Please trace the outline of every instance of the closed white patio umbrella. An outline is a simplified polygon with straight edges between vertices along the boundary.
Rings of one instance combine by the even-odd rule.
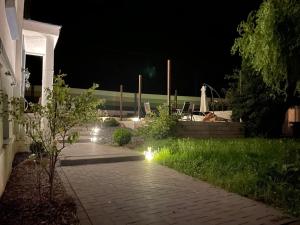
[[[204,113],[209,111],[208,107],[208,103],[206,97],[206,87],[204,84],[201,89],[201,93],[200,104],[200,112]]]

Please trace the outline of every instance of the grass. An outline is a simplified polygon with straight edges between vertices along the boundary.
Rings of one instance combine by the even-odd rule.
[[[163,140],[151,141],[145,145],[150,146],[157,151],[154,156],[154,160],[159,163],[175,169],[181,172],[208,182],[232,192],[258,200],[262,201],[277,207],[281,208],[290,214],[296,216],[300,216],[300,141],[285,139],[274,140],[266,139],[168,139]]]

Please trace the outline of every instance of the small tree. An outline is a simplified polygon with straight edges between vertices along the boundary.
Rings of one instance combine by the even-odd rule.
[[[94,84],[93,87],[77,96],[71,95],[69,87],[65,83],[63,79],[64,75],[57,75],[54,79],[53,89],[46,89],[47,104],[44,106],[37,104],[30,103],[32,114],[23,114],[23,103],[22,99],[13,99],[12,103],[15,109],[12,114],[18,123],[23,125],[29,138],[35,143],[41,143],[43,148],[46,152],[48,164],[44,167],[48,176],[49,188],[49,199],[53,200],[53,184],[55,173],[55,168],[60,152],[66,147],[66,143],[72,144],[77,140],[79,135],[77,131],[71,131],[76,126],[97,120],[97,108],[99,105],[99,99],[92,93],[98,86]]]

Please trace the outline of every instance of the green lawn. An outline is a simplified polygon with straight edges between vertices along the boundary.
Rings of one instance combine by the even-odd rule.
[[[184,173],[221,187],[227,190],[258,200],[266,202],[272,205],[283,209],[293,215],[300,216],[300,141],[284,139],[275,140],[265,139],[205,139],[201,140],[197,139],[168,139],[157,141],[149,141],[142,147],[143,151],[147,146],[151,146],[155,153],[154,160],[160,164],[168,166]]]

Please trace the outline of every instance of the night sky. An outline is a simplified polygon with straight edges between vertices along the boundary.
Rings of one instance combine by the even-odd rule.
[[[137,92],[138,75],[143,74],[143,93],[166,94],[166,62],[169,57],[172,61],[172,92],[177,89],[179,95],[199,96],[201,85],[206,83],[212,86],[220,93],[222,88],[227,88],[227,81],[223,79],[225,74],[231,73],[233,69],[239,65],[239,57],[230,56],[230,49],[237,34],[237,27],[241,20],[245,20],[251,10],[257,9],[262,0],[192,1],[148,1],[144,0],[136,1],[90,0],[78,1],[56,0],[26,0],[25,17],[31,19],[54,24],[62,25],[60,37],[55,50],[55,73],[62,72],[68,74],[66,81],[71,87],[86,88],[91,86],[93,82],[99,83],[100,89],[118,91],[120,83],[124,85],[124,91]],[[34,57],[27,57],[27,66],[32,74],[31,82],[36,84],[41,78],[41,59]]]

